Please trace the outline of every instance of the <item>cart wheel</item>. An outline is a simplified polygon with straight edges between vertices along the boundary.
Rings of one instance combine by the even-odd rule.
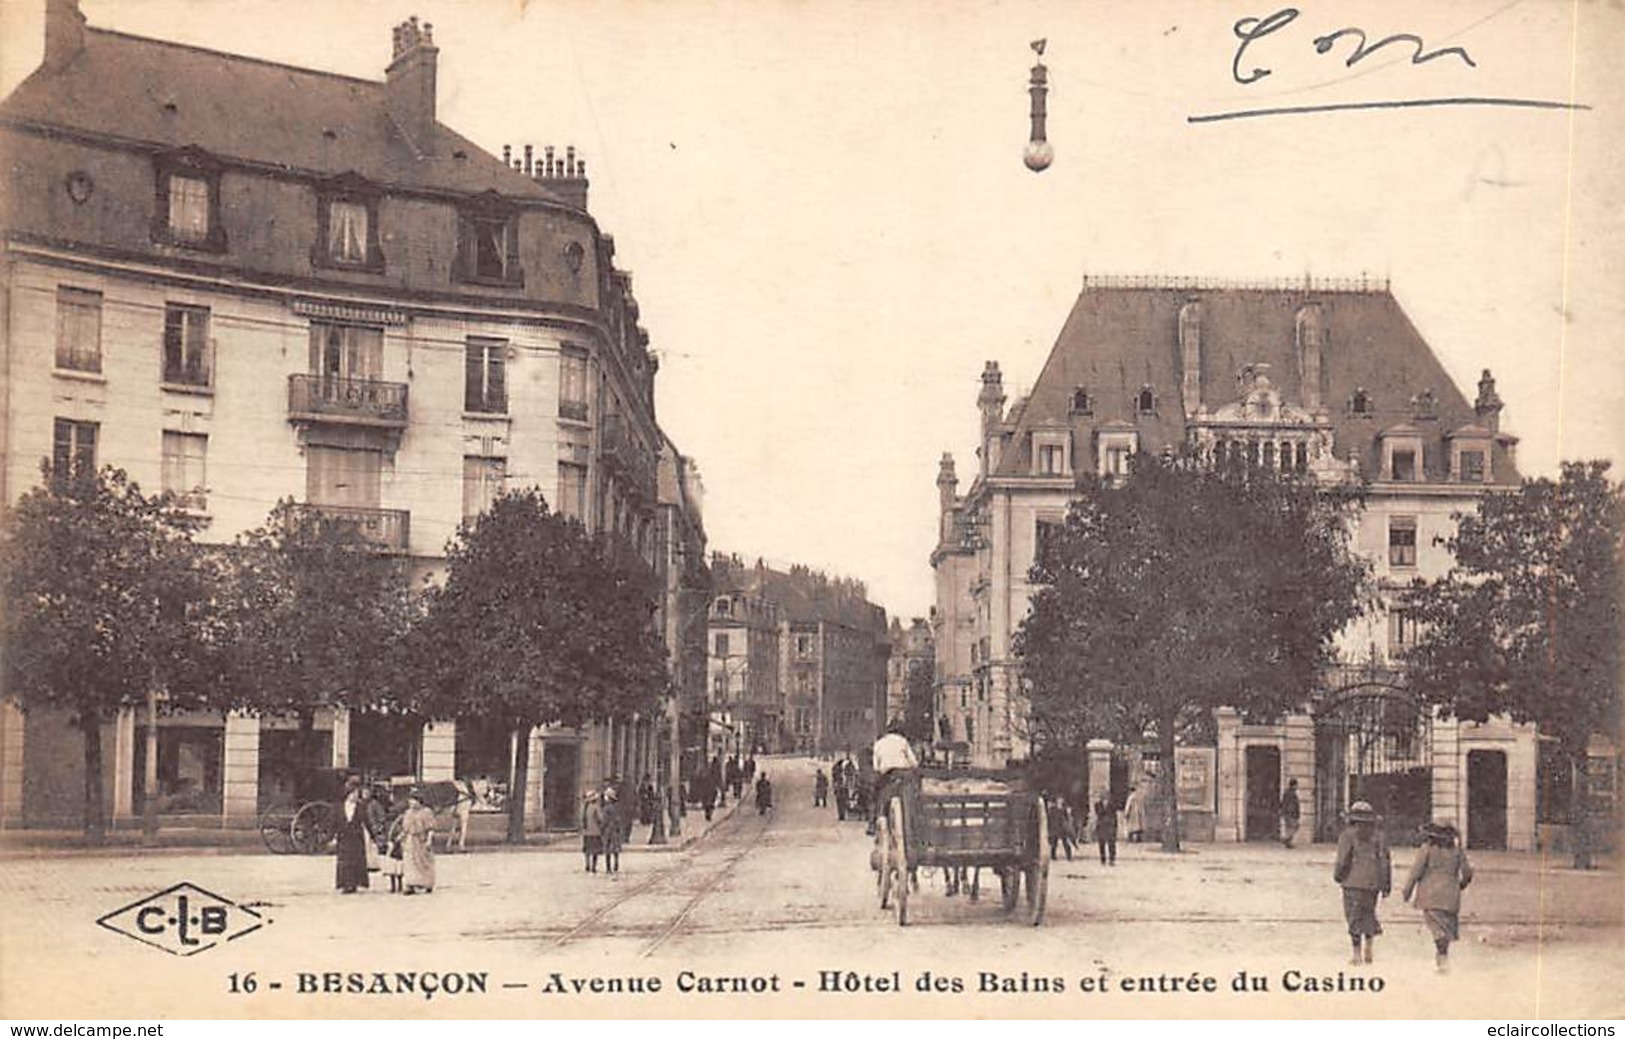
[[[889,812],[891,837],[894,850],[891,864],[895,870],[894,895],[897,923],[901,926],[908,924],[908,914],[910,866],[908,862],[903,802],[900,797],[891,801]]]
[[[326,802],[311,802],[301,807],[293,818],[290,832],[294,849],[300,853],[309,855],[325,853],[337,836],[336,813],[332,805]]]
[[[271,853],[280,855],[291,853],[294,849],[291,831],[292,817],[284,810],[272,810],[261,814],[259,821],[259,830],[266,847]]]
[[[877,874],[877,887],[880,909],[890,909],[890,897],[892,885],[892,852],[889,820],[883,818],[878,820],[876,825],[875,846],[871,853],[871,863]]]
[[[1034,862],[1026,867],[1027,918],[1032,926],[1037,926],[1042,922],[1047,902],[1047,887],[1050,864],[1049,833],[1046,807],[1041,799],[1035,803],[1036,816],[1037,848]]]

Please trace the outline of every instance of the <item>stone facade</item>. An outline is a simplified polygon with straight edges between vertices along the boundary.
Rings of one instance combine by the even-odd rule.
[[[0,138],[10,171],[0,209],[8,319],[0,378],[0,510],[38,482],[40,460],[92,444],[95,464],[123,467],[142,487],[183,493],[218,542],[261,524],[280,499],[350,521],[419,576],[439,574],[447,541],[503,489],[538,486],[555,509],[627,542],[661,569],[658,464],[676,451],[653,418],[655,368],[627,273],[614,267],[614,245],[587,210],[585,166],[572,150],[496,158],[435,119],[437,50],[430,25],[401,23],[383,81],[361,80],[87,27],[74,0],[48,0],[46,62],[0,105]],[[179,716],[160,721],[159,761],[171,809],[248,826],[265,804],[275,720]],[[337,768],[356,759],[424,781],[478,773],[502,780],[512,765],[513,741],[439,721],[400,735],[397,748],[352,748],[346,714],[322,711],[321,731]],[[630,778],[657,771],[656,719],[625,719],[588,729],[541,733],[535,738],[576,747],[553,763],[574,775],[547,788],[574,812],[578,789],[614,773]],[[74,823],[77,807],[41,794],[28,777],[53,743],[9,709],[0,716],[0,825]],[[129,713],[110,728],[114,821],[135,811],[138,717]],[[543,769],[526,795],[543,820]]]
[[[1076,487],[1085,481],[1125,479],[1132,455],[1192,447],[1219,464],[1247,464],[1301,472],[1328,483],[1365,478],[1369,502],[1354,522],[1351,545],[1373,564],[1381,606],[1340,633],[1335,646],[1341,663],[1306,693],[1302,711],[1270,724],[1249,724],[1233,711],[1219,711],[1213,803],[1200,811],[1218,840],[1260,839],[1273,833],[1280,791],[1297,778],[1305,832],[1326,838],[1349,801],[1359,797],[1390,802],[1395,825],[1415,814],[1454,818],[1471,843],[1525,850],[1535,843],[1535,731],[1501,720],[1475,727],[1423,716],[1405,690],[1400,656],[1415,634],[1405,610],[1404,589],[1416,578],[1437,578],[1451,566],[1442,542],[1484,493],[1518,484],[1513,438],[1500,430],[1501,402],[1487,370],[1471,402],[1459,391],[1385,286],[1366,283],[1250,286],[1175,281],[1088,279],[1031,394],[1008,408],[998,363],[987,362],[977,403],[982,416],[977,472],[962,496],[951,456],[944,457],[937,479],[941,500],[934,627],[940,695],[954,742],[974,765],[997,766],[1027,757],[1018,669],[1009,649],[1034,592],[1026,577],[1046,524],[1061,521]],[[1139,775],[1139,749],[1124,748]]]

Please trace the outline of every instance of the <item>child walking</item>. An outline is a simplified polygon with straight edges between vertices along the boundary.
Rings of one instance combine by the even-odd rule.
[[[1451,823],[1435,821],[1423,825],[1422,832],[1425,842],[1418,850],[1403,891],[1403,898],[1409,903],[1415,893],[1414,905],[1423,912],[1425,922],[1433,938],[1436,952],[1436,969],[1442,973],[1448,971],[1448,951],[1451,942],[1459,939],[1459,912],[1462,892],[1473,880],[1473,872],[1464,851],[1456,846],[1457,832]]]
[[[1353,950],[1351,964],[1373,963],[1373,939],[1382,929],[1376,915],[1378,897],[1390,895],[1392,883],[1391,860],[1386,840],[1376,826],[1379,817],[1369,802],[1356,801],[1347,812],[1348,823],[1339,839],[1333,878],[1342,887],[1345,918]]]

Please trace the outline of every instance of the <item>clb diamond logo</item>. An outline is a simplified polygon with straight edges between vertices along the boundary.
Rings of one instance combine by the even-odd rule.
[[[178,956],[191,956],[258,930],[270,921],[251,909],[184,881],[105,915],[96,922],[107,929]]]

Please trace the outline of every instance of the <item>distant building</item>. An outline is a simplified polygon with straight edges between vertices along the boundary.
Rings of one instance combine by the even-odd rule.
[[[886,687],[886,662],[890,649],[884,609],[867,601],[862,583],[831,577],[798,565],[786,572],[744,563],[737,557],[713,555],[712,568],[717,600],[712,613],[713,718],[724,715],[742,746],[782,752],[826,753],[867,748],[885,722],[881,715]],[[766,643],[770,627],[775,640],[772,649]],[[729,699],[719,700],[724,691],[723,677]],[[717,635],[729,636],[718,644]]]
[[[623,539],[655,567],[679,558],[661,549],[663,527],[701,559],[704,537],[681,471],[662,500],[660,465],[682,465],[654,418],[655,370],[627,273],[614,268],[614,243],[588,212],[585,166],[570,149],[492,156],[436,119],[438,49],[429,24],[396,25],[383,80],[366,80],[87,26],[74,0],[47,0],[44,63],[0,105],[0,142],[8,172],[0,207],[7,317],[0,377],[0,510],[37,482],[41,457],[120,466],[146,488],[177,492],[222,542],[262,523],[280,498],[350,524],[418,575],[439,573],[447,540],[506,487],[540,487],[555,510]],[[530,818],[540,826],[575,827],[580,790],[610,773],[654,772],[666,727],[633,718],[587,729],[541,729],[519,746],[496,725],[415,722],[322,709],[317,724],[334,766],[429,780],[479,775],[506,782],[517,753],[530,755]],[[293,786],[285,767],[290,719],[184,714],[164,718],[157,745],[166,810],[245,825]],[[0,823],[71,823],[81,814],[80,765],[61,745],[60,718],[0,708]],[[117,820],[139,813],[141,725],[128,711],[107,731],[107,799]]]
[[[1028,574],[1036,549],[1084,481],[1126,478],[1132,456],[1193,446],[1215,461],[1311,473],[1328,482],[1362,475],[1371,482],[1368,503],[1353,532],[1353,547],[1373,561],[1384,606],[1349,626],[1337,640],[1341,662],[1304,693],[1304,709],[1277,724],[1248,725],[1233,711],[1219,711],[1210,776],[1191,778],[1200,813],[1221,840],[1273,836],[1278,798],[1289,779],[1298,779],[1306,829],[1325,840],[1335,835],[1342,811],[1356,797],[1373,801],[1397,829],[1434,817],[1454,819],[1472,846],[1529,849],[1549,807],[1537,804],[1537,780],[1550,765],[1533,728],[1497,718],[1481,725],[1429,717],[1407,690],[1399,653],[1416,637],[1403,592],[1413,579],[1440,577],[1451,563],[1442,541],[1454,530],[1452,514],[1473,508],[1482,495],[1520,482],[1494,379],[1485,371],[1472,401],[1462,394],[1385,286],[1364,284],[1225,287],[1172,281],[1089,279],[1029,395],[1008,408],[999,365],[990,361],[981,375],[979,463],[963,496],[951,455],[939,466],[940,529],[932,560],[938,590],[933,622],[943,743],[958,747],[976,765],[1000,765],[1029,755],[1019,668],[1010,641],[1031,607]]]
[[[885,701],[879,712],[883,724],[905,717],[907,706],[907,688],[911,671],[924,668],[933,674],[935,666],[931,627],[924,618],[913,618],[909,626],[904,628],[900,619],[893,617],[889,630],[890,656],[888,662]],[[933,703],[932,712],[933,725],[936,711]]]

